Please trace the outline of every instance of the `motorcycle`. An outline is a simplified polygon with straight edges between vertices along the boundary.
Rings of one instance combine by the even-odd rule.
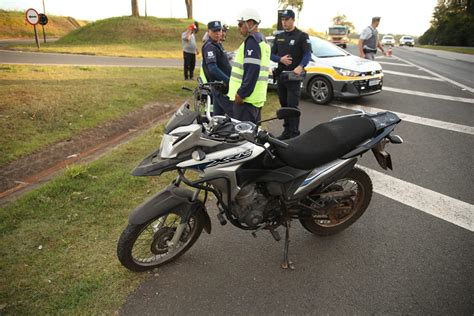
[[[401,144],[404,140],[392,133],[401,119],[395,114],[389,111],[372,114],[363,112],[335,118],[328,122],[316,126],[304,134],[284,142],[275,138],[260,126],[261,122],[300,116],[298,109],[282,108],[277,111],[276,117],[262,121],[257,124],[237,120],[224,116],[212,116],[212,90],[223,86],[218,81],[204,84],[200,83],[194,90],[194,106],[186,102],[179,108],[166,125],[160,148],[144,159],[133,171],[133,176],[157,176],[170,171],[177,171],[177,177],[172,183],[139,206],[129,216],[128,225],[120,236],[117,247],[118,258],[122,265],[131,271],[146,271],[176,259],[187,251],[197,240],[203,230],[211,234],[211,222],[206,206],[210,192],[215,196],[218,211],[217,218],[221,226],[230,223],[240,229],[251,231],[254,237],[257,231],[268,230],[277,242],[282,238],[277,230],[281,225],[285,230],[285,237],[282,269],[295,268],[288,257],[290,224],[291,220],[299,220],[304,229],[318,236],[335,235],[353,224],[367,209],[372,197],[372,183],[370,177],[356,165],[359,156],[371,149],[382,169],[392,169],[391,155],[385,151],[386,143]]]

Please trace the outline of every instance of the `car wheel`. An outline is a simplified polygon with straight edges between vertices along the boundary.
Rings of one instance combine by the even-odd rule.
[[[326,78],[322,77],[316,77],[311,80],[308,86],[308,91],[314,103],[322,105],[328,104],[332,100],[333,96],[333,88],[330,82]]]

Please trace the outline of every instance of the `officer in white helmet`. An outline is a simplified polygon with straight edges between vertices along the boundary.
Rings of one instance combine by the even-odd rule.
[[[245,37],[243,42],[239,48],[233,61],[228,94],[230,100],[234,101],[233,110],[233,118],[243,121],[250,121],[256,123],[261,119],[261,110],[266,100],[271,50],[265,39],[264,35],[258,31],[258,26],[261,21],[259,13],[253,9],[244,9],[238,17],[238,26],[241,34]]]

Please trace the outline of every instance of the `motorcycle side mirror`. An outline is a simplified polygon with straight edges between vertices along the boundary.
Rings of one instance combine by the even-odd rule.
[[[287,107],[283,107],[276,111],[277,117],[277,118],[281,120],[281,119],[292,118],[300,117],[301,113],[299,109]]]

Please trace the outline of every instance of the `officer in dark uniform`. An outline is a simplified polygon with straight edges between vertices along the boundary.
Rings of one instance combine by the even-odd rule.
[[[276,35],[273,44],[271,52],[271,60],[279,63],[274,75],[277,81],[279,100],[282,107],[289,107],[298,108],[301,92],[300,88],[302,79],[304,74],[304,68],[311,59],[311,46],[308,34],[300,30],[295,27],[295,14],[293,10],[284,10],[281,16],[282,24],[284,31]],[[284,131],[278,138],[283,140],[295,137],[300,134],[299,127],[299,117],[285,119],[284,124]]]
[[[227,86],[225,90],[221,91],[217,89],[213,89],[213,107],[214,105],[213,115],[222,115],[227,114],[232,117],[232,109],[233,103],[226,96],[229,80],[231,73],[231,67],[226,53],[221,43],[222,37],[222,25],[220,21],[213,21],[208,23],[208,40],[203,44],[202,51],[203,60],[202,65],[201,79],[205,82],[219,81],[223,81]]]

